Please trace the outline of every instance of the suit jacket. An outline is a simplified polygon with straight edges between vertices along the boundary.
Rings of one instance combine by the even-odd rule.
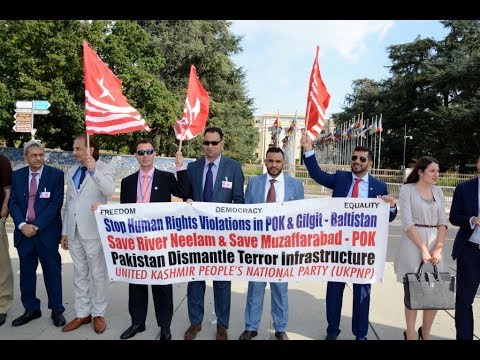
[[[304,161],[310,176],[318,183],[333,190],[332,197],[347,197],[352,183],[352,172],[348,171],[336,171],[334,175],[321,170],[316,160],[315,156],[310,156],[304,159]],[[380,195],[388,195],[387,185],[385,183],[378,180],[369,173],[369,187],[368,198],[375,198]],[[395,206],[395,212],[390,211],[389,216],[389,220],[390,222],[394,220],[397,214],[397,209]]]
[[[63,205],[64,193],[64,172],[58,169],[44,164],[36,195],[34,204],[35,216],[35,220],[33,224],[38,227],[37,237],[48,247],[57,247],[60,241],[62,225],[61,210]],[[27,239],[18,228],[18,225],[26,221],[26,216],[28,207],[29,189],[29,166],[17,170],[12,173],[12,184],[9,205],[10,214],[15,224],[14,237],[14,244],[17,249],[21,241]],[[40,197],[41,192],[50,192],[49,197]]]
[[[239,162],[223,155],[222,155],[220,160],[219,167],[214,185],[212,201],[210,202],[225,203],[245,203],[244,192],[244,177],[241,165]],[[191,190],[189,196],[193,201],[203,201],[203,172],[205,165],[205,158],[201,158],[188,164],[187,169],[191,183]],[[231,189],[222,187],[222,183],[226,178],[233,184]]]
[[[107,204],[107,198],[114,194],[115,190],[115,186],[114,182],[115,172],[114,168],[110,165],[100,160],[97,160],[93,177],[87,173],[83,182],[78,190],[76,189],[73,181],[73,177],[78,168],[83,165],[78,164],[70,168],[67,172],[66,180],[67,184],[66,203],[65,207],[62,234],[67,236],[71,240],[75,235],[76,227],[81,237],[85,239],[94,239],[100,237],[97,226],[95,214],[91,209],[91,205],[95,202],[99,202],[103,204]]]
[[[151,187],[150,202],[170,202],[172,195],[183,199],[183,200],[187,199],[190,186],[189,178],[186,170],[178,171],[176,180],[174,173],[169,172],[156,169],[154,171]],[[137,192],[139,171],[138,171],[122,179],[121,184],[120,203],[137,203]]]
[[[452,224],[460,227],[456,235],[452,251],[452,258],[455,260],[460,255],[463,250],[465,242],[469,240],[474,231],[471,227],[469,221],[472,216],[479,216],[478,208],[479,210],[478,195],[479,177],[473,179],[460,184],[455,189],[451,206],[450,211],[449,219]]]
[[[266,173],[262,175],[255,176],[249,179],[245,193],[245,203],[247,204],[264,203],[266,197],[265,190],[265,186],[267,179],[267,175]],[[304,199],[304,188],[302,182],[297,179],[285,174],[284,175],[284,182],[285,188],[284,197],[284,201],[288,201]]]

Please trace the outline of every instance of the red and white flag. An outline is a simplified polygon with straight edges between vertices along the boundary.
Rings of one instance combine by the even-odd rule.
[[[129,105],[126,98],[121,92],[122,81],[116,76],[90,47],[86,41],[83,41],[84,72],[85,84],[85,110],[86,130],[87,134],[107,134],[114,135],[120,133],[126,133],[141,130],[151,131],[149,127],[138,111]]]
[[[208,117],[209,107],[209,96],[206,90],[202,86],[197,75],[195,66],[191,65],[189,81],[184,109],[183,117],[174,123],[174,129],[177,140],[189,140],[200,134],[204,128]]]
[[[313,140],[317,138],[324,126],[325,118],[325,112],[329,104],[330,96],[324,83],[321,77],[318,59],[319,50],[319,46],[317,46],[315,59],[313,65],[310,77],[307,99],[307,105],[305,121],[306,134]]]

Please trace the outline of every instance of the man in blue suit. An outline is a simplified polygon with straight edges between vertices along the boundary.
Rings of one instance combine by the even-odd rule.
[[[367,172],[372,165],[372,153],[368,148],[361,146],[355,147],[351,160],[351,171],[336,171],[333,175],[321,170],[314,155],[312,140],[303,133],[301,143],[305,150],[304,155],[305,164],[311,178],[320,184],[333,190],[332,197],[380,198],[389,203],[390,207],[389,222],[393,221],[397,213],[394,196],[389,195],[386,184],[376,179]],[[352,331],[357,340],[367,340],[371,284],[357,284],[353,283],[353,300]],[[340,324],[343,295],[345,283],[329,281],[327,285],[326,302],[326,312],[328,325],[326,340],[336,340],[341,331]]]
[[[187,169],[191,184],[191,193],[189,198],[195,201],[244,204],[244,194],[244,177],[241,165],[239,162],[222,155],[223,145],[223,131],[217,127],[208,127],[204,132],[203,148],[205,156],[188,164]],[[189,320],[191,324],[184,336],[184,340],[193,340],[198,332],[201,331],[204,312],[205,281],[188,282],[187,296]],[[231,298],[231,281],[213,281],[215,313],[217,317],[217,327],[216,340],[229,340],[227,331],[229,323]]]
[[[304,188],[302,182],[282,172],[285,163],[283,150],[277,147],[270,147],[266,153],[265,165],[268,173],[250,178],[248,182],[245,194],[245,203],[252,204],[268,202],[280,202],[304,199]],[[262,314],[266,282],[258,282],[250,281],[248,285],[247,300],[245,312],[245,331],[240,335],[239,340],[250,340],[254,337],[257,336]],[[270,282],[271,296],[271,313],[273,320],[273,324],[275,331],[275,337],[279,340],[289,340],[286,331],[288,320],[288,282]]]
[[[55,326],[60,327],[66,323],[63,313],[65,309],[62,302],[61,258],[59,252],[59,248],[62,226],[61,212],[64,195],[64,174],[61,170],[45,165],[44,146],[34,139],[24,144],[24,157],[29,166],[14,171],[12,175],[12,184],[9,202],[10,214],[15,224],[14,239],[14,245],[18,251],[20,266],[20,282],[21,300],[25,310],[24,314],[13,321],[12,326],[21,326],[41,316],[40,300],[36,296],[36,270],[40,261],[43,271],[44,281],[48,297],[48,308],[52,310],[51,317]]]
[[[454,225],[459,227],[454,243],[452,253],[453,259],[457,261],[455,316],[456,336],[456,340],[473,340],[474,326],[474,321],[472,305],[474,301],[480,282],[480,176],[460,184],[456,188],[454,192],[449,218],[450,222]],[[480,175],[480,158],[478,158],[476,166]]]

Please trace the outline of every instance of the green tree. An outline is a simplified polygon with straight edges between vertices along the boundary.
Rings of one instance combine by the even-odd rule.
[[[196,64],[202,85],[210,94],[210,111],[208,124],[223,127],[226,140],[226,154],[242,161],[251,161],[258,139],[258,132],[254,127],[253,110],[253,100],[246,96],[245,72],[233,64],[229,56],[240,52],[240,39],[229,32],[229,23],[225,21],[179,21],[41,20],[9,21],[0,21],[0,50],[3,56],[0,66],[0,128],[8,146],[18,145],[31,137],[30,133],[17,133],[12,130],[15,100],[48,100],[52,104],[49,116],[35,116],[36,136],[48,147],[70,149],[73,135],[85,129],[84,110],[84,90],[82,40],[86,40],[109,67],[122,81],[123,91],[130,105],[139,111],[152,129],[152,133],[138,132],[113,136],[100,135],[101,147],[118,152],[128,151],[132,144],[140,137],[149,136],[155,143],[160,154],[173,156],[179,147],[171,125],[182,116],[188,82],[190,64]],[[202,154],[201,140],[197,138],[184,145],[184,156],[196,157]]]
[[[382,154],[383,167],[399,168],[402,163],[405,125],[407,129],[407,135],[412,135],[413,139],[409,140],[406,155],[406,166],[412,165],[421,155],[430,155],[436,157],[440,162],[442,170],[458,168],[465,172],[465,164],[473,163],[480,152],[480,134],[478,127],[480,116],[480,20],[446,20],[441,23],[451,31],[444,39],[438,41],[428,38],[417,38],[409,43],[390,46],[388,50],[392,64],[390,68],[391,77],[379,83],[379,92],[372,96],[365,96],[368,82],[364,78],[353,83],[354,93],[347,98],[343,113],[337,114],[337,118],[349,118],[353,113],[374,111],[383,113],[383,131]],[[358,83],[363,85],[358,89]]]
[[[241,51],[240,44],[241,38],[232,34],[229,30],[230,24],[226,21],[217,20],[213,21],[195,20],[184,21],[178,20],[153,20],[139,22],[152,36],[155,45],[165,57],[167,65],[160,70],[160,75],[165,81],[166,86],[175,94],[178,104],[177,115],[169,119],[171,135],[167,140],[171,147],[178,148],[178,144],[173,135],[173,122],[181,118],[185,101],[191,64],[195,65],[200,81],[209,94],[210,102],[207,126],[220,126],[225,133],[225,154],[243,162],[253,161],[253,154],[259,138],[258,131],[254,126],[253,109],[253,100],[247,97],[246,93],[245,76],[243,69],[236,67],[229,57]],[[203,150],[201,144],[201,136],[184,143],[182,151],[186,157],[197,157],[203,155]]]

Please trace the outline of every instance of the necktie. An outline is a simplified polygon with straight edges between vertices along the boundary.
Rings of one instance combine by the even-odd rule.
[[[266,200],[267,204],[269,202],[276,202],[276,195],[274,183],[277,181],[274,179],[270,179],[270,187],[267,194]]]
[[[147,174],[142,176],[141,193],[142,191],[141,197],[141,201],[145,203],[150,202],[150,193],[148,192],[148,188],[150,176]]]
[[[81,168],[81,174],[78,185],[77,189],[79,189],[85,178],[86,174],[87,167],[83,166]]]
[[[28,208],[27,213],[27,220],[29,223],[33,223],[35,219],[35,214],[34,205],[37,189],[37,184],[36,179],[35,179],[38,174],[39,173],[31,173],[31,178],[29,190]]]
[[[352,193],[351,197],[353,198],[357,198],[359,195],[359,182],[360,182],[363,180],[359,178],[356,178],[353,186]]]
[[[213,194],[213,176],[212,169],[213,163],[209,163],[208,166],[208,172],[207,170],[205,181],[203,195],[203,201],[205,202],[209,202],[212,200]]]

